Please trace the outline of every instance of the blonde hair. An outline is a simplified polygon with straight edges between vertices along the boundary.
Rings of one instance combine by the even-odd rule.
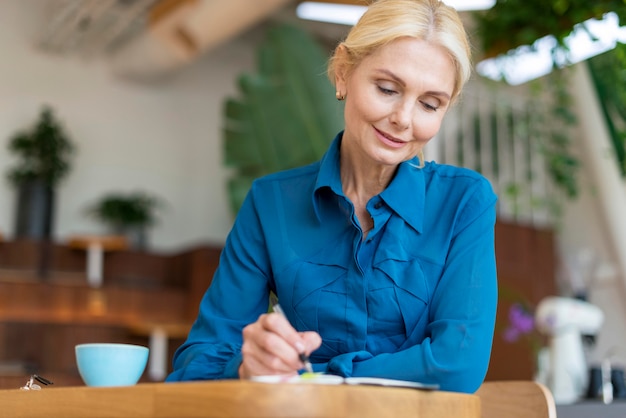
[[[471,48],[463,24],[455,9],[437,0],[377,0],[372,3],[357,23],[350,31],[345,40],[338,45],[329,61],[327,74],[331,82],[335,84],[335,75],[340,67],[348,75],[366,57],[371,54],[378,48],[401,37],[412,37],[439,45],[446,49],[455,65],[455,84],[451,99],[455,100],[471,75]],[[338,54],[339,49],[344,48],[346,53]]]

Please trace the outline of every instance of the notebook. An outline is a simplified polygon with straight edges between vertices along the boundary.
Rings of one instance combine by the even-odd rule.
[[[299,383],[316,384],[337,385],[341,384],[358,385],[366,385],[394,387],[412,388],[426,390],[439,390],[439,384],[424,383],[409,381],[392,379],[369,377],[348,377],[346,378],[339,376],[320,373],[304,373],[299,375],[276,375],[256,376],[251,378],[252,381],[267,383]]]

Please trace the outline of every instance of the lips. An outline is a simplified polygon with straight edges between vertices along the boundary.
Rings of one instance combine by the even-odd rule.
[[[402,147],[407,144],[406,143],[406,142],[385,133],[375,128],[374,128],[377,136],[382,143],[390,147],[394,148],[398,148]]]

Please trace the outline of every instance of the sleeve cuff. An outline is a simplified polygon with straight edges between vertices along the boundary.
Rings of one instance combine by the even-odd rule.
[[[338,375],[344,377],[351,377],[353,373],[354,362],[364,361],[373,358],[372,354],[366,351],[357,351],[359,352],[346,353],[333,358],[328,363],[327,369],[327,373],[332,374]]]
[[[239,379],[239,367],[242,362],[242,354],[238,353],[226,363],[223,374],[223,377],[227,379]]]

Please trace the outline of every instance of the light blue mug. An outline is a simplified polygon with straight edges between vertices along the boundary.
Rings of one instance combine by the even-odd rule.
[[[137,383],[145,370],[148,359],[149,349],[139,345],[115,343],[88,343],[74,346],[78,370],[82,379],[87,386],[129,386]]]

